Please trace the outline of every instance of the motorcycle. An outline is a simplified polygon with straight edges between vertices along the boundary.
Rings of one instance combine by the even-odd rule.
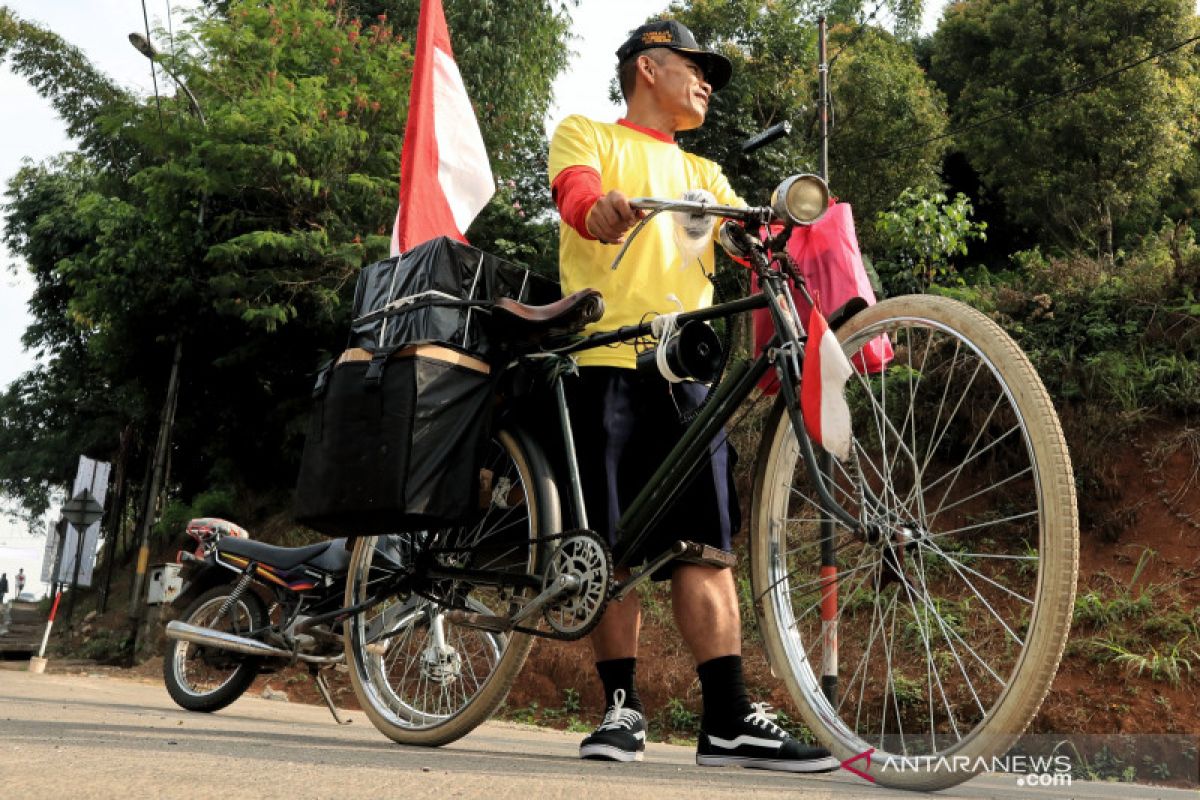
[[[350,557],[345,540],[339,539],[301,547],[281,547],[252,540],[244,529],[228,520],[201,518],[189,521],[185,533],[197,542],[193,552],[180,551],[178,559],[184,584],[173,605],[186,609],[165,627],[169,645],[163,661],[163,676],[169,694],[178,705],[190,711],[211,712],[224,708],[244,694],[257,676],[297,663],[306,664],[321,695],[338,724],[347,724],[333,703],[324,672],[345,662],[340,624],[346,613],[341,608]]]

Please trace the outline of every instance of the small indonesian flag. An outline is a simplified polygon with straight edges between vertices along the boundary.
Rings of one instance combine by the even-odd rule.
[[[809,315],[801,385],[801,409],[806,428],[811,438],[825,450],[842,460],[849,458],[851,439],[850,411],[844,395],[845,383],[853,373],[853,369],[829,326],[814,304]]]
[[[397,255],[431,239],[444,235],[466,242],[463,233],[495,192],[494,179],[475,115],[454,58],[441,0],[421,0],[409,111],[402,154],[399,204],[391,242],[391,255]]]

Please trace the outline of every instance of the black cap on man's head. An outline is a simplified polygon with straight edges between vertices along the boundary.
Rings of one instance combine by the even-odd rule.
[[[641,51],[661,47],[671,49],[695,61],[702,69],[706,80],[711,86],[713,91],[719,90],[729,82],[732,74],[732,63],[722,55],[702,49],[689,29],[675,20],[663,20],[644,25],[634,30],[629,38],[617,51],[618,63],[623,63]]]

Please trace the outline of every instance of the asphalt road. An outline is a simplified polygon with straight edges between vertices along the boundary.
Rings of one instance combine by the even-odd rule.
[[[246,697],[215,715],[191,714],[175,706],[161,685],[95,675],[30,674],[21,663],[0,663],[0,793],[41,798],[341,798],[496,798],[593,800],[651,798],[790,798],[912,798],[920,795],[879,789],[846,772],[803,777],[742,769],[697,767],[690,748],[651,744],[643,764],[584,763],[576,757],[579,735],[500,723],[487,724],[460,741],[440,749],[399,747],[377,733],[361,713],[349,713],[354,723],[338,728],[324,708]],[[1112,800],[1196,798],[1196,792],[1076,781],[1071,788],[1019,789],[1014,775],[986,775],[931,798],[1092,798]]]

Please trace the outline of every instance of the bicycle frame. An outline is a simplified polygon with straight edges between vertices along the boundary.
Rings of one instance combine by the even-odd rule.
[[[747,297],[679,315],[678,324],[727,318],[761,308],[769,309],[777,333],[754,360],[735,363],[683,436],[617,522],[615,549],[621,553],[614,566],[625,567],[630,557],[649,536],[654,518],[678,498],[689,476],[707,457],[707,448],[772,366],[778,371],[781,389],[803,457],[825,512],[857,534],[862,532],[862,524],[835,500],[817,464],[817,455],[803,423],[797,390],[804,356],[797,315],[781,274],[769,268],[764,258],[755,268],[760,280],[760,292]],[[575,460],[569,413],[562,387],[562,376],[553,378],[565,442],[571,494],[576,510],[575,527],[587,528],[587,516]],[[651,323],[594,334],[555,352],[561,357],[619,342],[628,342],[651,334]],[[673,555],[667,551],[630,579],[616,584],[615,595],[620,598]]]
[[[709,446],[772,366],[779,372],[781,391],[817,494],[826,513],[858,535],[864,533],[863,525],[834,499],[817,461],[819,457],[804,427],[797,389],[803,364],[802,329],[783,274],[770,268],[764,257],[754,266],[760,280],[760,291],[752,295],[679,315],[678,323],[724,319],[766,307],[771,315],[777,333],[753,360],[742,360],[733,366],[677,443],[617,522],[615,549],[622,554],[613,566],[621,568],[650,534],[655,517],[678,498],[691,474],[706,460]],[[563,530],[588,529],[587,513],[575,454],[572,428],[561,373],[552,379],[563,442],[573,517]],[[444,565],[428,559],[420,570],[422,580],[450,580],[537,590],[542,588],[538,577],[503,569],[475,569]],[[524,357],[529,358],[566,358],[583,351],[651,335],[650,322],[589,336],[564,347]],[[618,600],[678,554],[669,549],[648,562],[646,567],[626,580],[614,583],[614,597]],[[365,602],[321,616],[335,623],[395,592],[396,585],[388,580]],[[402,585],[413,578],[412,574],[395,576]]]

